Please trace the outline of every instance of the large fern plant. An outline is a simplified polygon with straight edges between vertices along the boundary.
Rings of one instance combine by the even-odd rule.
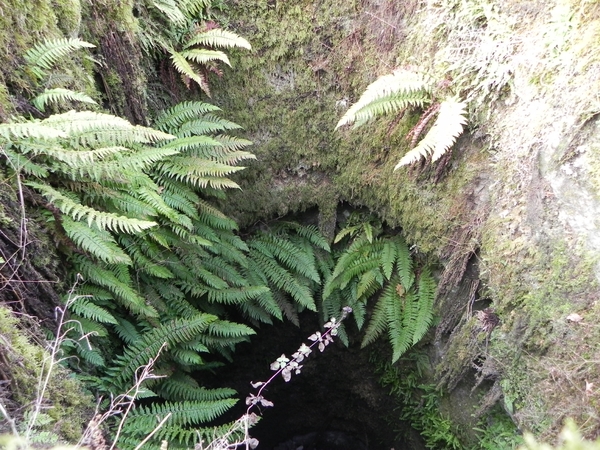
[[[427,74],[397,68],[393,73],[382,76],[368,86],[358,101],[350,107],[337,124],[336,129],[349,124],[354,124],[355,129],[376,117],[385,114],[398,114],[409,108],[422,108],[429,104],[428,109],[424,112],[416,126],[409,132],[408,136],[413,146],[427,126],[435,119],[428,131],[419,143],[402,157],[393,170],[429,157],[433,163],[441,158],[455,143],[467,122],[466,117],[466,103],[462,101],[455,95],[449,95],[438,101],[435,96],[436,84]]]
[[[336,241],[347,244],[338,253],[331,275],[326,278],[322,295],[322,312],[325,317],[335,317],[344,305],[352,306],[356,324],[360,330],[366,326],[361,346],[367,346],[385,333],[393,350],[392,361],[396,361],[412,346],[419,342],[431,325],[434,317],[433,311],[435,292],[435,282],[427,268],[417,270],[408,247],[401,235],[384,235],[378,223],[366,220],[362,223],[349,224],[337,234]],[[343,328],[340,332],[342,338],[347,339]]]
[[[233,233],[237,225],[208,203],[208,197],[236,184],[226,176],[240,169],[236,163],[254,156],[242,150],[250,142],[222,133],[238,126],[218,117],[218,108],[202,103],[186,103],[174,107],[159,118],[156,129],[134,126],[122,119],[102,113],[72,111],[39,120],[22,120],[0,125],[0,142],[8,168],[23,184],[27,197],[47,209],[57,239],[70,257],[71,267],[85,279],[70,307],[80,335],[95,334],[93,341],[105,350],[101,353],[81,344],[72,347],[79,357],[97,372],[96,388],[107,395],[121,393],[131,381],[136,369],[156,353],[156,346],[166,342],[169,346],[155,366],[164,375],[178,373],[177,386],[170,378],[156,382],[151,394],[173,402],[191,402],[182,409],[207,411],[204,415],[195,414],[180,422],[168,423],[164,431],[177,434],[215,416],[233,403],[230,390],[215,394],[201,389],[195,381],[184,375],[204,366],[203,353],[216,352],[228,355],[235,344],[254,333],[248,326],[223,320],[229,305],[225,297],[213,294],[235,285],[250,300],[268,288],[247,283],[239,268],[245,265],[247,245]],[[125,436],[144,434],[143,421],[134,420],[124,428]],[[195,434],[189,430],[187,441]],[[121,357],[120,347],[126,347]]]

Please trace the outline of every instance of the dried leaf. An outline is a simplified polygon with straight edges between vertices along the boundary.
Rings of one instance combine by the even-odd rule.
[[[578,323],[582,321],[583,319],[584,318],[580,315],[576,313],[572,313],[567,316],[567,321]]]

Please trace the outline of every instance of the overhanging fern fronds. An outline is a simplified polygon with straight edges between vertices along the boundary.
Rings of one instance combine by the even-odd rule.
[[[29,67],[36,76],[41,79],[45,76],[45,70],[49,70],[62,58],[74,51],[83,48],[92,48],[96,46],[77,38],[60,38],[58,39],[47,40],[42,43],[36,45],[25,53],[24,57]]]
[[[184,59],[190,60],[198,64],[205,64],[211,61],[221,61],[230,66],[231,65],[227,56],[224,52],[220,51],[203,49],[191,49],[189,50],[183,50],[179,53]]]
[[[200,386],[195,379],[185,374],[179,373],[175,373],[159,385],[158,391],[162,393],[163,397],[172,401],[212,401],[226,399],[231,397],[236,394],[235,390],[228,388],[207,389]]]
[[[30,122],[24,122],[6,123],[0,124],[0,136],[6,141],[12,141],[16,139],[29,138],[33,138],[48,141],[54,140],[60,138],[65,138],[69,135],[64,131],[51,127],[35,121]]]
[[[174,136],[160,131],[145,127],[133,125],[126,120],[112,115],[102,113],[87,111],[70,111],[65,113],[53,115],[42,121],[41,124],[53,128],[68,134],[66,136],[82,139],[82,136],[88,136],[86,142],[93,142],[89,136],[98,135],[104,132],[105,136],[110,138],[114,135],[113,139],[106,139],[102,142],[115,141],[115,145],[127,143],[153,143],[174,138]],[[118,131],[122,132],[117,134]]]
[[[90,207],[81,204],[51,187],[47,185],[35,182],[27,182],[27,184],[40,192],[59,208],[63,214],[69,215],[76,221],[83,219],[87,221],[90,226],[93,224],[102,230],[107,229],[127,233],[137,233],[149,228],[156,226],[156,222],[135,219],[106,212],[99,211]]]
[[[426,135],[415,148],[411,150],[399,161],[394,170],[406,165],[412,164],[422,158],[427,158],[430,154],[433,163],[446,153],[447,150],[453,146],[457,138],[462,134],[464,125],[466,125],[467,121],[465,116],[466,112],[466,103],[459,100],[455,97],[444,100],[441,104],[438,116],[432,127]]]
[[[111,324],[117,324],[117,321],[113,315],[107,310],[96,305],[90,301],[90,299],[83,296],[78,296],[74,302],[70,303],[69,308],[70,310],[79,315],[86,318],[91,319],[97,322]]]
[[[110,264],[122,264],[131,265],[132,262],[128,255],[119,247],[113,237],[110,233],[74,220],[67,216],[62,219],[62,225],[67,235],[77,246],[91,254],[92,256]]]
[[[169,20],[176,24],[184,24],[186,21],[186,17],[177,4],[174,0],[153,0],[152,4],[155,8],[159,10],[169,18]]]
[[[417,161],[430,155],[432,162],[437,161],[453,146],[467,124],[466,113],[466,103],[460,100],[458,96],[446,96],[445,100],[439,103],[435,100],[434,89],[435,84],[431,78],[423,73],[397,69],[392,74],[384,75],[368,86],[358,101],[352,105],[336,125],[336,129],[347,124],[354,124],[355,128],[380,115],[399,113],[408,108],[422,107],[427,104],[432,104],[423,114],[416,126],[408,133],[407,138],[411,139],[412,146],[423,130],[437,113],[437,118],[430,130],[416,147],[408,152],[397,164],[394,170]],[[446,80],[438,85],[438,89],[447,88],[450,82]]]
[[[170,346],[183,342],[193,340],[200,334],[205,331],[211,322],[218,320],[215,316],[207,314],[198,314],[197,316],[186,319],[177,319],[166,323],[141,336],[140,340],[135,343],[126,349],[122,356],[117,357],[117,364],[109,372],[114,378],[114,382],[118,386],[128,383],[137,369],[145,364],[151,359],[155,358],[163,344],[166,343]]]
[[[220,399],[222,400],[203,401],[167,402],[160,404],[155,403],[147,407],[141,406],[131,411],[126,424],[125,433],[135,435],[143,438],[155,429],[159,420],[171,414],[164,427],[159,429],[155,438],[159,440],[167,437],[186,445],[193,445],[194,433],[180,433],[187,427],[201,424],[213,420],[231,408],[238,401],[235,399]],[[189,437],[182,441],[173,437],[185,435]],[[173,427],[179,429],[174,431]]]
[[[331,275],[325,277],[322,299],[323,310],[331,316],[335,316],[343,305],[350,305],[353,309],[359,329],[363,326],[367,303],[374,303],[362,343],[363,347],[369,345],[386,332],[393,351],[392,359],[396,361],[409,347],[416,344],[425,334],[433,320],[433,305],[435,294],[435,283],[427,268],[422,270],[416,287],[414,282],[416,277],[412,258],[407,245],[401,235],[380,237],[382,229],[374,226],[364,226],[359,223],[349,223],[350,231],[340,230],[341,242],[352,239],[351,243],[339,254],[335,267],[331,271]]]
[[[425,268],[420,275],[418,285],[418,298],[419,306],[417,315],[415,318],[416,323],[413,336],[413,345],[418,343],[428,330],[432,323],[434,318],[434,304],[436,288],[436,284],[429,270]]]
[[[398,69],[391,74],[385,75],[370,84],[357,102],[352,105],[336,125],[336,129],[348,124],[354,124],[355,128],[380,115],[395,113],[409,107],[420,107],[429,102],[429,93],[432,87],[432,81],[424,74]]]
[[[170,50],[170,55],[173,66],[182,76],[188,79],[195,81],[205,93],[210,94],[208,83],[203,74],[199,74],[196,70],[184,56],[180,53],[174,50]]]
[[[32,100],[32,104],[41,111],[44,112],[46,106],[50,103],[62,103],[66,101],[74,101],[92,104],[97,104],[94,100],[86,94],[62,88],[56,88],[52,89],[47,89]]]
[[[188,48],[199,45],[205,46],[231,48],[232,47],[244,48],[250,50],[251,48],[250,43],[233,32],[217,28],[203,32],[197,34],[185,43],[184,47]]]
[[[221,109],[214,105],[208,103],[197,101],[185,101],[187,102],[182,102],[162,112],[157,119],[155,123],[155,127],[164,132],[172,133],[180,127],[184,123],[197,118],[210,111],[220,111]]]

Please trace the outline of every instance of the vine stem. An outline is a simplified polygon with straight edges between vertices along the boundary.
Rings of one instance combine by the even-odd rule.
[[[337,329],[352,310],[350,307],[347,306],[342,309],[342,314],[339,320],[333,326],[329,328],[322,334],[320,338],[316,339],[308,348],[312,350],[312,348],[322,342],[324,338],[331,335]],[[288,362],[285,366],[281,367],[265,382],[261,385],[260,389],[256,392],[256,397],[260,397],[264,389],[278,376],[287,368],[294,362],[298,363],[304,359],[304,354],[303,357],[298,361],[298,357],[294,358]],[[257,403],[252,403],[247,409],[246,414],[249,414],[253,407],[257,405]]]

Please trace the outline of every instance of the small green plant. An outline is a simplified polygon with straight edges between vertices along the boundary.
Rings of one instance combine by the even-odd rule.
[[[478,442],[469,449],[476,450],[513,450],[524,443],[523,439],[517,427],[510,417],[502,410],[497,405],[493,410],[483,416],[473,430],[477,432]]]
[[[440,448],[456,450],[463,450],[463,446],[460,440],[458,431],[451,418],[440,414],[439,403],[441,393],[433,384],[421,384],[421,375],[418,367],[424,363],[417,358],[417,369],[407,373],[398,367],[387,362],[378,368],[381,384],[390,388],[390,394],[395,397],[400,405],[399,419],[408,422],[412,428],[418,431],[425,442],[427,448],[435,449]]]

